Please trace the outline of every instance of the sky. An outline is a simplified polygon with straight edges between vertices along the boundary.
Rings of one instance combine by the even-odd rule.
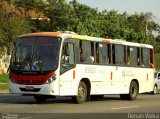
[[[143,13],[150,12],[152,13],[154,17],[153,16],[154,21],[158,23],[159,25],[160,23],[160,0],[76,0],[80,3],[85,4],[93,8],[97,8],[100,12],[101,11],[106,9],[107,11],[114,10],[118,11],[118,13],[124,13],[126,11],[129,15],[131,14],[145,12]],[[66,0],[69,1],[73,1],[71,0]]]

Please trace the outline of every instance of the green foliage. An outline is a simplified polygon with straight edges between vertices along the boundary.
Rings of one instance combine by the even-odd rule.
[[[13,45],[13,44],[18,37],[19,36],[25,33],[27,33],[31,32],[30,22],[27,18],[23,17],[22,18],[22,14],[16,10],[15,6],[9,2],[10,3],[6,2],[1,2],[0,5],[0,10],[1,8],[0,13],[0,45],[1,49],[3,49],[3,47],[7,47],[8,48],[7,51],[8,52],[12,52],[10,51],[9,51]],[[0,57],[2,57],[2,55],[6,53],[5,51],[1,50]]]
[[[8,86],[8,74],[4,73],[5,74],[0,74],[0,91],[3,90],[8,90],[9,89]]]
[[[160,71],[160,61],[159,63],[160,59],[160,53],[155,53],[155,64],[156,68],[155,66],[156,70]]]
[[[0,91],[8,90],[9,89],[8,84],[0,84]]]
[[[30,30],[29,21],[26,19],[20,16],[22,15],[17,13],[18,12],[13,11],[14,9],[15,8],[11,9],[13,8],[8,8],[9,7],[13,7],[11,6],[6,6],[6,7],[2,4],[0,5],[2,5],[0,13],[0,44],[4,46],[8,46],[12,44],[13,44],[18,36],[23,34],[26,33],[30,32]],[[8,13],[7,8],[10,9],[11,11],[9,12]]]
[[[8,74],[4,73],[5,74],[0,74],[0,83],[8,83]]]
[[[2,39],[1,44],[7,45],[12,43],[15,42],[16,38],[21,35],[25,33],[31,32],[30,31],[28,27],[29,27],[29,24],[26,20],[22,19],[18,19],[12,20],[14,19],[9,19],[5,21],[4,21],[2,25],[1,26],[2,29],[0,33],[2,37],[3,41]]]
[[[4,48],[2,47],[0,47],[0,52],[1,50],[0,55],[0,60],[4,55]]]

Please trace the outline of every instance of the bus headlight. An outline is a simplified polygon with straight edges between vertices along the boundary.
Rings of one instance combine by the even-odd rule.
[[[55,79],[56,81],[56,75],[54,75],[48,79],[47,80],[45,84],[49,84],[53,82]]]

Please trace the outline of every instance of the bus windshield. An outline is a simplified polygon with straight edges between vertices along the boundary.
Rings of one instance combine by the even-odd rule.
[[[11,59],[10,70],[19,71],[51,71],[55,70],[58,66],[59,52],[60,47],[61,39],[56,37],[37,36],[35,37],[22,37],[18,39],[15,45]]]

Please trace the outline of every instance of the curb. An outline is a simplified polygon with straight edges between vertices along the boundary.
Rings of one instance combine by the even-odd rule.
[[[9,90],[0,90],[0,94],[9,94]]]
[[[6,83],[0,82],[0,86],[1,84],[4,85],[9,83]]]

